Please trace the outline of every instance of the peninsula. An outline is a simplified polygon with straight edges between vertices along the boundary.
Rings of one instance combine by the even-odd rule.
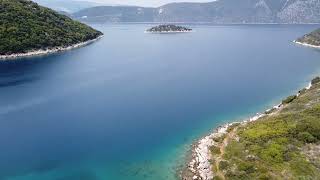
[[[185,169],[181,172],[181,179],[186,180],[250,179],[320,179],[320,93],[320,77],[316,77],[310,82],[309,86],[286,98],[279,104],[268,110],[244,121],[231,123],[221,126],[205,137],[194,143],[192,150],[192,155]],[[300,38],[294,42],[313,47],[319,47],[320,41],[319,30],[317,30]]]
[[[47,54],[79,47],[92,42],[103,35],[101,32],[79,22],[75,21],[68,17],[60,14],[48,8],[43,7],[29,0],[0,0],[1,5],[0,14],[0,59],[4,59]]]
[[[294,41],[295,43],[306,46],[310,47],[319,48],[320,48],[320,29],[318,29],[314,31],[308,34],[307,34],[300,38]]]
[[[174,33],[187,32],[191,32],[192,30],[192,29],[180,26],[173,25],[167,24],[169,25],[161,25],[154,27],[151,28],[145,31],[148,33]]]

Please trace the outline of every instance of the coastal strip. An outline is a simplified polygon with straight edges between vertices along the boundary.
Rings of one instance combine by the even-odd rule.
[[[320,46],[318,46],[306,43],[301,42],[294,40],[296,41],[292,41],[295,43],[299,45],[305,46],[308,47],[320,49]]]
[[[56,53],[70,50],[82,47],[90,44],[102,38],[105,35],[102,35],[94,39],[79,43],[66,47],[57,47],[45,49],[36,50],[32,50],[28,52],[24,53],[19,53],[7,55],[0,55],[0,61],[8,60],[12,60],[25,57],[29,57],[46,55]]]
[[[144,33],[151,34],[168,34],[173,33],[171,34],[180,33],[190,33],[195,31],[193,30],[189,30],[191,31],[164,31],[158,32],[148,31],[144,31]]]
[[[270,109],[269,109],[262,113],[258,113],[254,116],[245,120],[240,122],[236,122],[228,123],[213,130],[213,132],[197,141],[192,145],[191,154],[191,159],[188,159],[185,168],[179,172],[180,176],[180,179],[185,180],[210,180],[214,178],[217,174],[213,174],[213,162],[219,162],[219,159],[213,159],[211,151],[211,147],[220,147],[220,149],[225,148],[228,144],[228,138],[234,138],[234,133],[236,129],[235,127],[242,125],[246,125],[248,123],[256,121],[268,115],[272,115],[277,113],[286,105],[282,102],[277,105]],[[300,96],[302,91],[309,90],[312,86],[312,80],[307,87],[300,91],[295,95],[296,97]]]

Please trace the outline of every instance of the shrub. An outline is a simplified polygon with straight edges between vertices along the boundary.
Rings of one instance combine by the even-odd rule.
[[[282,163],[284,160],[284,153],[285,147],[281,145],[274,143],[273,143],[269,145],[265,149],[261,151],[261,155],[262,159],[268,162],[275,163]]]
[[[219,169],[222,170],[226,170],[228,168],[229,164],[227,161],[220,161],[219,164]]]
[[[219,176],[215,176],[214,175],[213,180],[222,180],[224,179]]]
[[[234,157],[243,157],[244,159],[245,155],[245,151],[244,144],[240,143],[239,143],[236,141],[233,141],[229,142],[229,143],[227,147],[226,146],[224,157],[228,159],[230,159]]]
[[[273,178],[269,175],[267,174],[262,174],[260,175],[259,175],[258,179],[261,180],[269,180]]]
[[[213,155],[220,154],[221,152],[220,153],[220,148],[216,146],[212,146],[211,145],[210,150]]]
[[[287,99],[282,100],[282,104],[289,104],[290,103],[298,97],[295,95],[293,95],[286,98]]]
[[[234,123],[228,127],[227,130],[228,133],[232,131],[233,130],[235,130],[233,129],[240,125],[242,124],[240,123]]]
[[[320,82],[320,77],[315,77],[317,78],[312,79],[311,83],[312,85],[316,84]]]
[[[212,140],[219,143],[222,143],[226,136],[225,134],[217,137],[213,137]]]
[[[241,171],[245,171],[247,173],[253,173],[255,171],[254,166],[252,163],[245,162],[241,162],[240,164],[239,162],[238,169]]]
[[[304,133],[300,135],[301,138],[304,134],[304,137],[306,137],[309,135],[305,133],[307,132],[308,133],[318,140],[320,139],[320,120],[318,118],[314,117],[307,117],[303,120],[299,121],[299,122],[296,127],[297,134],[298,133]],[[310,135],[309,137],[311,137]]]
[[[316,139],[313,135],[308,132],[301,132],[298,134],[298,138],[301,142],[302,141],[306,143],[312,143],[316,142]]]

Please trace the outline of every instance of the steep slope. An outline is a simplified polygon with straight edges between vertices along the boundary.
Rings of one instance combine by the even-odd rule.
[[[26,53],[30,51],[60,47],[66,47],[97,38],[103,34],[84,24],[75,21],[50,9],[38,5],[32,1],[24,0],[0,0],[0,55],[8,55],[18,53]]]
[[[207,3],[172,3],[156,8],[132,7],[108,6],[91,8],[75,13],[74,17],[83,21],[108,22],[190,22],[207,22],[220,24],[229,23],[320,23],[320,7],[319,0],[221,0]],[[126,18],[127,14],[122,8],[126,8],[130,9],[130,19]],[[100,10],[98,12],[94,11],[98,9]]]
[[[272,12],[268,6],[264,1],[254,0],[244,0],[240,1],[228,0],[222,0],[209,3],[180,3],[170,4],[160,7],[162,13],[157,17],[159,21],[198,21],[220,23],[229,23],[262,22],[270,22],[272,19]]]
[[[282,11],[278,13],[279,22],[288,23],[319,23],[320,21],[320,1],[318,0],[309,0],[305,1],[301,0],[299,0],[290,4]]]

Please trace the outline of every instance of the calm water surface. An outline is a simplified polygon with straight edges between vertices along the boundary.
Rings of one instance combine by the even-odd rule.
[[[30,58],[14,61],[0,62],[0,179],[9,180],[108,180],[175,179],[175,170],[183,161],[184,155],[191,142],[205,134],[223,122],[240,120],[275,104],[282,98],[307,85],[311,78],[320,72],[320,51],[295,45],[290,41],[318,27],[314,25],[294,26],[271,25],[229,26],[190,26],[195,29],[195,33],[171,34],[144,34],[143,31],[151,25],[95,25],[105,33],[105,37],[92,45],[72,51],[49,56]]]

